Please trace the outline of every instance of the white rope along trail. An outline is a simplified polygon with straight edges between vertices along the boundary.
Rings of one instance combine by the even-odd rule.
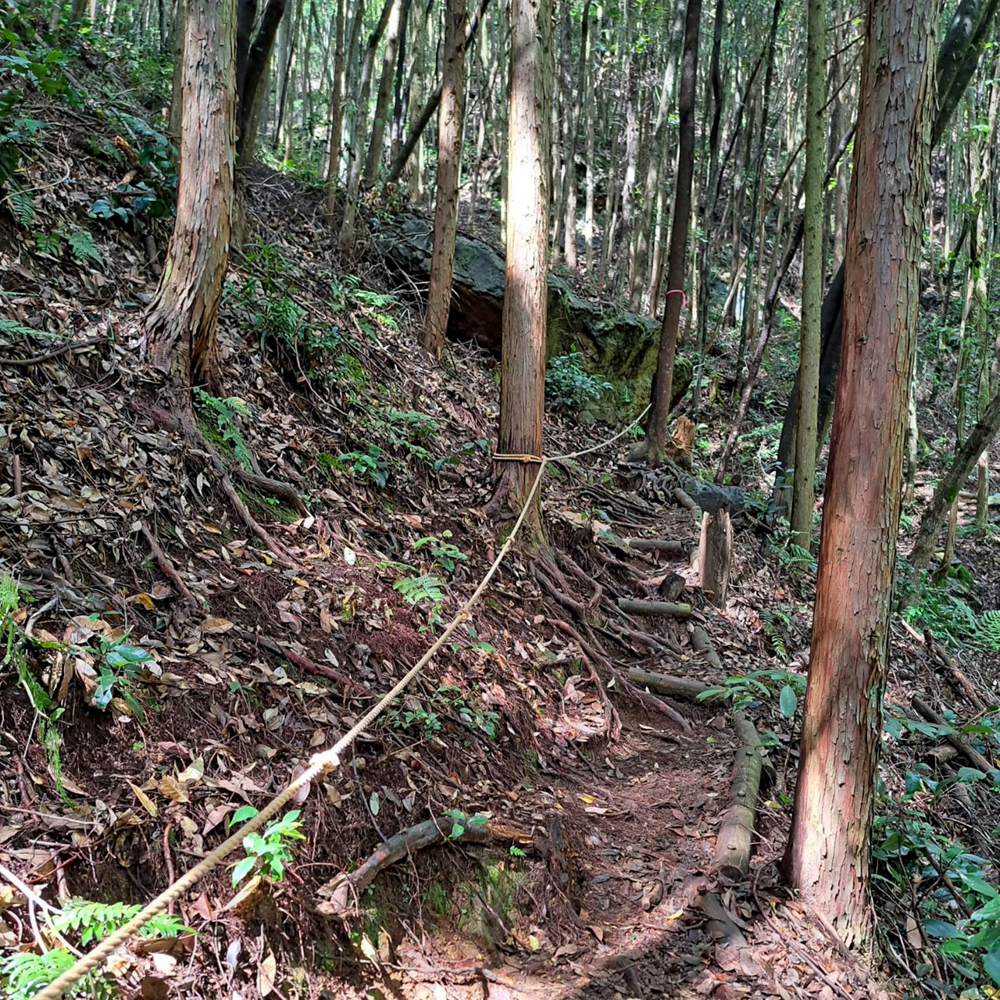
[[[494,561],[477,587],[442,633],[414,666],[332,747],[313,756],[307,769],[266,806],[196,865],[178,879],[123,926],[105,938],[70,968],[37,994],[34,1000],[58,1000],[63,993],[100,965],[117,948],[163,911],[242,844],[243,839],[271,819],[305,786],[338,766],[340,754],[354,742],[422,670],[469,615],[510,550],[531,506],[547,465],[553,462],[579,458],[604,448],[620,439],[642,420],[651,407],[647,406],[627,427],[612,437],[593,446],[571,453],[548,457],[522,456],[539,463],[539,468],[519,516]]]

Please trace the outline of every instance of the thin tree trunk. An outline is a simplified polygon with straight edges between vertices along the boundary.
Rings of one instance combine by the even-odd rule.
[[[936,62],[938,104],[931,135],[932,150],[941,138],[951,115],[965,91],[996,18],[1000,0],[960,0]],[[841,348],[843,279],[841,267],[835,276],[825,298],[818,409],[818,427],[821,435],[825,434],[837,387]],[[797,420],[798,388],[796,379],[786,410],[777,457],[776,492],[786,470],[790,467],[795,449],[794,428]]]
[[[285,11],[285,0],[269,0],[255,39],[246,56],[246,66],[240,91],[237,119],[237,159],[241,166],[247,163],[253,156],[260,110],[266,84],[267,72],[279,27]]]
[[[825,92],[824,65],[826,54],[825,0],[807,0],[807,66],[805,191],[802,306],[799,373],[800,399],[791,524],[791,542],[808,551],[811,547],[813,514],[815,507],[815,486],[817,421],[821,321],[825,259],[823,217],[824,198],[823,183],[825,150],[824,103]]]
[[[343,116],[342,112],[345,56],[345,0],[337,0],[335,20],[335,41],[334,66],[329,111],[328,171],[326,193],[326,216],[328,224],[332,223],[340,180],[343,140]]]
[[[355,106],[355,116],[348,173],[348,183],[345,198],[344,216],[339,236],[340,248],[346,252],[354,242],[354,229],[363,168],[362,160],[362,145],[365,128],[373,67],[376,51],[389,22],[395,0],[385,0],[379,20],[369,39],[365,52]]]
[[[411,129],[410,133],[398,156],[392,166],[386,179],[386,185],[397,182],[408,160],[427,125],[439,107],[442,95],[442,84],[439,82],[427,101],[423,110]],[[466,52],[474,38],[483,14],[491,0],[480,0],[480,4],[467,29],[465,46]]]
[[[647,425],[647,434],[642,451],[648,464],[655,465],[662,461],[667,442],[667,426],[672,396],[673,371],[684,293],[688,232],[690,223],[695,135],[695,105],[701,0],[688,0],[679,101],[679,143],[666,298],[657,367],[651,391],[652,408]]]
[[[890,604],[900,510],[903,448],[908,397],[916,347],[922,231],[928,185],[930,120],[934,105],[931,39],[938,13],[902,0],[869,0],[845,269],[843,379],[834,425],[825,499],[805,715],[792,825],[783,867],[791,884],[849,946],[865,943],[870,935],[870,855],[876,773],[882,736],[882,708],[887,676]]]
[[[448,0],[445,16],[445,50],[439,123],[437,188],[434,235],[427,309],[420,337],[421,346],[439,360],[444,348],[450,308],[453,278],[464,118],[466,0]]]
[[[387,30],[382,72],[376,100],[375,113],[364,171],[363,183],[365,187],[373,186],[376,182],[383,151],[384,137],[388,118],[393,79],[396,72],[397,56],[401,18],[401,8],[409,6],[409,0],[400,0],[400,3],[394,5]]]

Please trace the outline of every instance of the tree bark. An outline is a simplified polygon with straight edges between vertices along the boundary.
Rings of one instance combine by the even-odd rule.
[[[445,54],[439,122],[437,185],[433,247],[427,309],[420,335],[421,346],[436,358],[440,359],[445,343],[451,301],[457,225],[460,172],[463,137],[465,88],[465,36],[466,0],[448,0],[445,16]]]
[[[647,435],[643,450],[647,463],[652,466],[662,461],[667,443],[667,425],[672,395],[673,372],[684,293],[688,231],[690,222],[695,136],[695,96],[697,81],[697,62],[702,0],[688,0],[679,101],[679,145],[668,271],[668,284],[657,367],[653,382],[651,396],[652,408],[647,426]]]
[[[443,82],[439,82],[435,89],[429,97],[420,115],[413,125],[407,138],[386,179],[386,186],[398,180],[420,138],[440,104],[443,90]],[[480,0],[479,7],[467,27],[463,51],[466,51],[474,38],[483,14],[491,0]]]
[[[922,230],[928,184],[931,114],[933,107],[932,34],[937,11],[917,8],[907,0],[869,0],[850,208],[844,296],[843,379],[840,384],[826,488],[808,685],[792,826],[784,862],[787,879],[850,946],[865,943],[870,933],[870,843],[888,656],[890,603],[900,511],[903,448],[909,388],[915,355]]]
[[[213,394],[222,395],[216,344],[217,314],[229,257],[235,166],[235,0],[190,0],[182,72],[182,123],[177,213],[164,271],[145,320],[148,353],[153,364],[169,373],[176,393],[188,393],[193,383],[205,383]]]
[[[544,378],[547,327],[547,283],[549,196],[547,167],[551,144],[551,103],[553,86],[551,0],[511,0],[511,55],[508,144],[506,254],[506,287],[503,306],[499,436],[498,454],[541,457],[543,444]],[[539,467],[531,457],[496,462],[494,506],[503,505],[518,515],[525,507]],[[529,508],[525,528],[536,545],[544,539],[539,495],[536,491]]]
[[[392,84],[396,69],[400,27],[402,20],[401,8],[408,8],[410,0],[400,0],[399,4],[394,5],[387,30],[382,72],[376,100],[376,106],[362,183],[367,187],[373,186],[376,181],[383,150],[385,131],[388,120],[390,99],[392,95]]]
[[[367,119],[367,110],[375,56],[380,40],[386,29],[396,0],[385,0],[379,20],[369,38],[364,57],[358,89],[346,194],[344,215],[339,235],[339,240],[342,251],[346,252],[354,242],[354,228],[363,169],[361,161],[363,136]]]

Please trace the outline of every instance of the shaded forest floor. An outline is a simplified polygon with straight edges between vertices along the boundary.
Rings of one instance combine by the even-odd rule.
[[[142,309],[152,296],[170,228],[129,213],[95,220],[87,210],[156,171],[128,153],[149,144],[140,120],[39,106],[25,176],[33,193],[30,223],[0,215],[3,339],[0,367],[0,566],[20,587],[11,617],[25,654],[0,666],[0,864],[51,904],[68,897],[144,904],[219,842],[240,806],[262,806],[318,751],[344,733],[415,661],[474,589],[496,553],[504,527],[485,518],[498,399],[496,360],[467,345],[453,344],[442,368],[423,359],[415,344],[419,289],[396,287],[377,259],[341,260],[321,219],[321,194],[258,168],[246,177],[246,245],[232,265],[219,326],[226,398],[195,395],[201,430],[250,515],[240,519],[209,454],[171,429],[156,405],[158,377],[140,363]],[[738,519],[732,594],[723,612],[704,601],[687,557],[659,559],[622,548],[620,538],[661,538],[696,547],[698,519],[673,499],[673,477],[626,466],[627,441],[581,461],[554,465],[543,496],[552,551],[541,558],[515,551],[463,631],[300,805],[303,835],[283,881],[230,882],[235,855],[180,904],[177,916],[199,933],[123,952],[113,971],[127,996],[430,997],[881,996],[909,988],[844,953],[781,885],[777,870],[788,826],[800,716],[783,716],[775,692],[807,665],[811,575],[794,572],[769,545],[771,532],[751,510]],[[712,874],[714,840],[727,805],[736,743],[728,704],[670,701],[628,687],[633,665],[714,684],[757,671],[775,671],[768,697],[747,695],[745,709],[772,742],[750,877],[733,885]],[[352,870],[394,834],[451,812],[489,817],[491,837],[479,846],[454,838],[387,868],[336,920],[322,913],[335,875]],[[912,694],[973,717],[946,659],[894,618],[890,711],[909,715]],[[920,806],[988,859],[996,852],[986,833],[1000,822],[994,797],[972,790]],[[617,609],[618,597],[654,598],[668,571],[684,575],[692,618],[631,619]],[[885,786],[896,793],[940,741],[914,730],[886,743]],[[0,897],[0,949],[33,949],[39,903],[17,892]],[[958,554],[977,580],[984,607],[1000,607],[996,544],[962,534]],[[889,894],[879,902],[896,974],[922,948],[907,932],[908,903]],[[561,454],[613,434],[550,413],[546,448]],[[963,657],[960,668],[986,703],[995,702],[995,655]],[[703,628],[723,664],[721,673],[693,644],[693,629]],[[707,452],[726,431],[722,400],[711,418]]]

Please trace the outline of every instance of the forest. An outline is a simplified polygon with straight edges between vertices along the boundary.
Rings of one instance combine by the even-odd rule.
[[[1000,176],[1000,0],[162,0],[0,0],[0,996],[10,1000],[220,998],[231,1000],[643,1000],[655,997],[987,1000],[1000,994]]]

